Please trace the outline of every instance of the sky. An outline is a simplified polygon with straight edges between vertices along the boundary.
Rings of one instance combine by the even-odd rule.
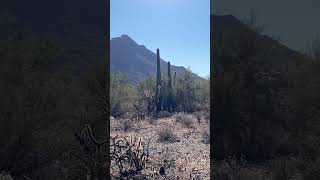
[[[320,33],[320,25],[319,21],[320,17],[320,0],[240,0],[212,0],[211,7],[211,13],[218,15],[222,15],[231,14],[238,18],[242,18],[250,14],[251,11],[255,12],[259,23],[265,26],[265,30],[264,34],[276,37],[280,37],[280,42],[289,47],[296,50],[301,51],[305,50],[306,45]]]
[[[210,73],[210,0],[124,0],[110,0],[110,34],[111,38],[118,37],[124,34],[128,35],[140,45],[144,45],[150,50],[155,52],[158,47],[160,50],[160,57],[166,61],[170,61],[172,65],[188,67],[195,73],[203,77],[207,77]]]

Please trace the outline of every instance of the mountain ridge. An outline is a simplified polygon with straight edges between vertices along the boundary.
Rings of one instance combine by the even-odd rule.
[[[258,60],[263,61],[268,63],[278,70],[283,70],[291,64],[296,61],[304,57],[302,53],[296,51],[288,47],[281,43],[277,40],[273,39],[271,36],[258,33],[254,33],[259,43],[255,45],[257,45],[255,54],[255,58]],[[235,40],[242,35],[238,34],[244,30],[248,30],[248,28],[242,21],[231,15],[219,15],[211,14],[211,30],[212,28],[211,40],[213,44],[211,53],[216,51],[220,46],[217,38],[223,34],[223,46],[231,46],[225,41],[228,37],[230,40]],[[218,47],[214,49],[213,47]],[[218,53],[214,53],[215,55]]]
[[[115,37],[110,39],[110,61],[111,71],[117,71],[122,73],[126,75],[130,82],[136,83],[147,78],[151,76],[156,76],[156,54],[149,49],[144,46],[139,44],[129,36],[124,34],[119,37]],[[176,72],[177,76],[180,76],[183,72],[187,70],[184,66],[178,66],[170,64],[172,76]],[[160,66],[162,74],[166,75],[167,71],[168,61],[161,58],[161,49],[160,51]],[[204,80],[205,79],[193,73],[194,78],[198,81]]]

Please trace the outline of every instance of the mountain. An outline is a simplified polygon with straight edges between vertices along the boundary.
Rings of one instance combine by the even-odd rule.
[[[255,59],[266,62],[276,69],[282,70],[287,67],[294,62],[304,57],[305,56],[293,50],[282,44],[278,41],[267,35],[258,34],[254,32],[258,42],[256,48],[254,56]],[[214,61],[219,65],[219,60],[215,55],[217,54],[216,52],[220,45],[218,43],[219,36],[223,36],[222,37],[223,46],[228,47],[232,46],[232,44],[229,44],[228,40],[234,40],[242,35],[240,33],[248,29],[243,22],[231,15],[211,15],[211,32],[212,30],[211,38],[211,42],[213,42],[213,46],[211,46],[211,53],[214,53],[214,58],[218,61]]]
[[[106,59],[108,46],[108,38],[105,38],[108,26],[108,15],[107,1],[99,1],[89,2],[85,0],[62,0],[50,1],[34,0],[26,1],[10,0],[5,0],[0,8],[0,24],[6,21],[10,21],[0,30],[1,33],[5,27],[9,33],[14,32],[18,32],[22,34],[23,38],[38,38],[44,40],[49,40],[53,42],[55,47],[59,48],[59,53],[55,63],[57,70],[67,69],[77,74],[82,74],[89,69],[88,67],[102,64]]]
[[[136,83],[147,78],[151,76],[156,76],[156,54],[150,50],[145,47],[144,45],[140,45],[127,35],[122,35],[122,36],[110,39],[110,61],[111,71],[117,71],[127,75],[129,82]],[[175,71],[178,77],[187,69],[182,66],[176,66],[171,64],[171,72],[173,77]],[[167,67],[168,65],[166,60],[160,59],[160,66],[162,74],[167,74]],[[204,79],[195,74],[193,74],[198,81],[203,80]],[[160,50],[160,58],[161,56],[161,48]]]

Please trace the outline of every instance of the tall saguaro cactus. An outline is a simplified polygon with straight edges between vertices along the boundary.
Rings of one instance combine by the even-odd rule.
[[[157,50],[157,80],[156,84],[157,82],[156,87],[156,97],[158,97],[157,101],[157,105],[156,106],[157,112],[161,111],[161,104],[162,104],[160,95],[161,89],[161,77],[160,62],[160,53],[158,48]]]
[[[172,89],[171,82],[171,75],[170,66],[170,62],[168,62],[168,87],[170,91]]]
[[[168,106],[167,108],[170,113],[172,110],[172,106],[173,108],[172,103],[172,91],[171,78],[170,63],[169,61],[168,64],[168,93],[167,106]]]

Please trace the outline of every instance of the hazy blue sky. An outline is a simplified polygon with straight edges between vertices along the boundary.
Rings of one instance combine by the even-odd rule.
[[[154,53],[159,47],[161,58],[171,62],[171,64],[181,66],[190,67],[192,71],[202,76],[210,75],[210,0],[124,0],[110,0],[110,32],[111,38],[120,36],[123,34],[127,34],[139,44],[144,45]]]
[[[265,25],[265,34],[281,37],[283,43],[289,47],[298,50],[303,50],[305,47],[307,42],[313,39],[317,33],[320,33],[320,0],[240,0],[212,0],[211,9],[213,14],[230,14],[240,18],[244,17],[250,14],[250,11],[254,11],[258,17],[259,23]]]

